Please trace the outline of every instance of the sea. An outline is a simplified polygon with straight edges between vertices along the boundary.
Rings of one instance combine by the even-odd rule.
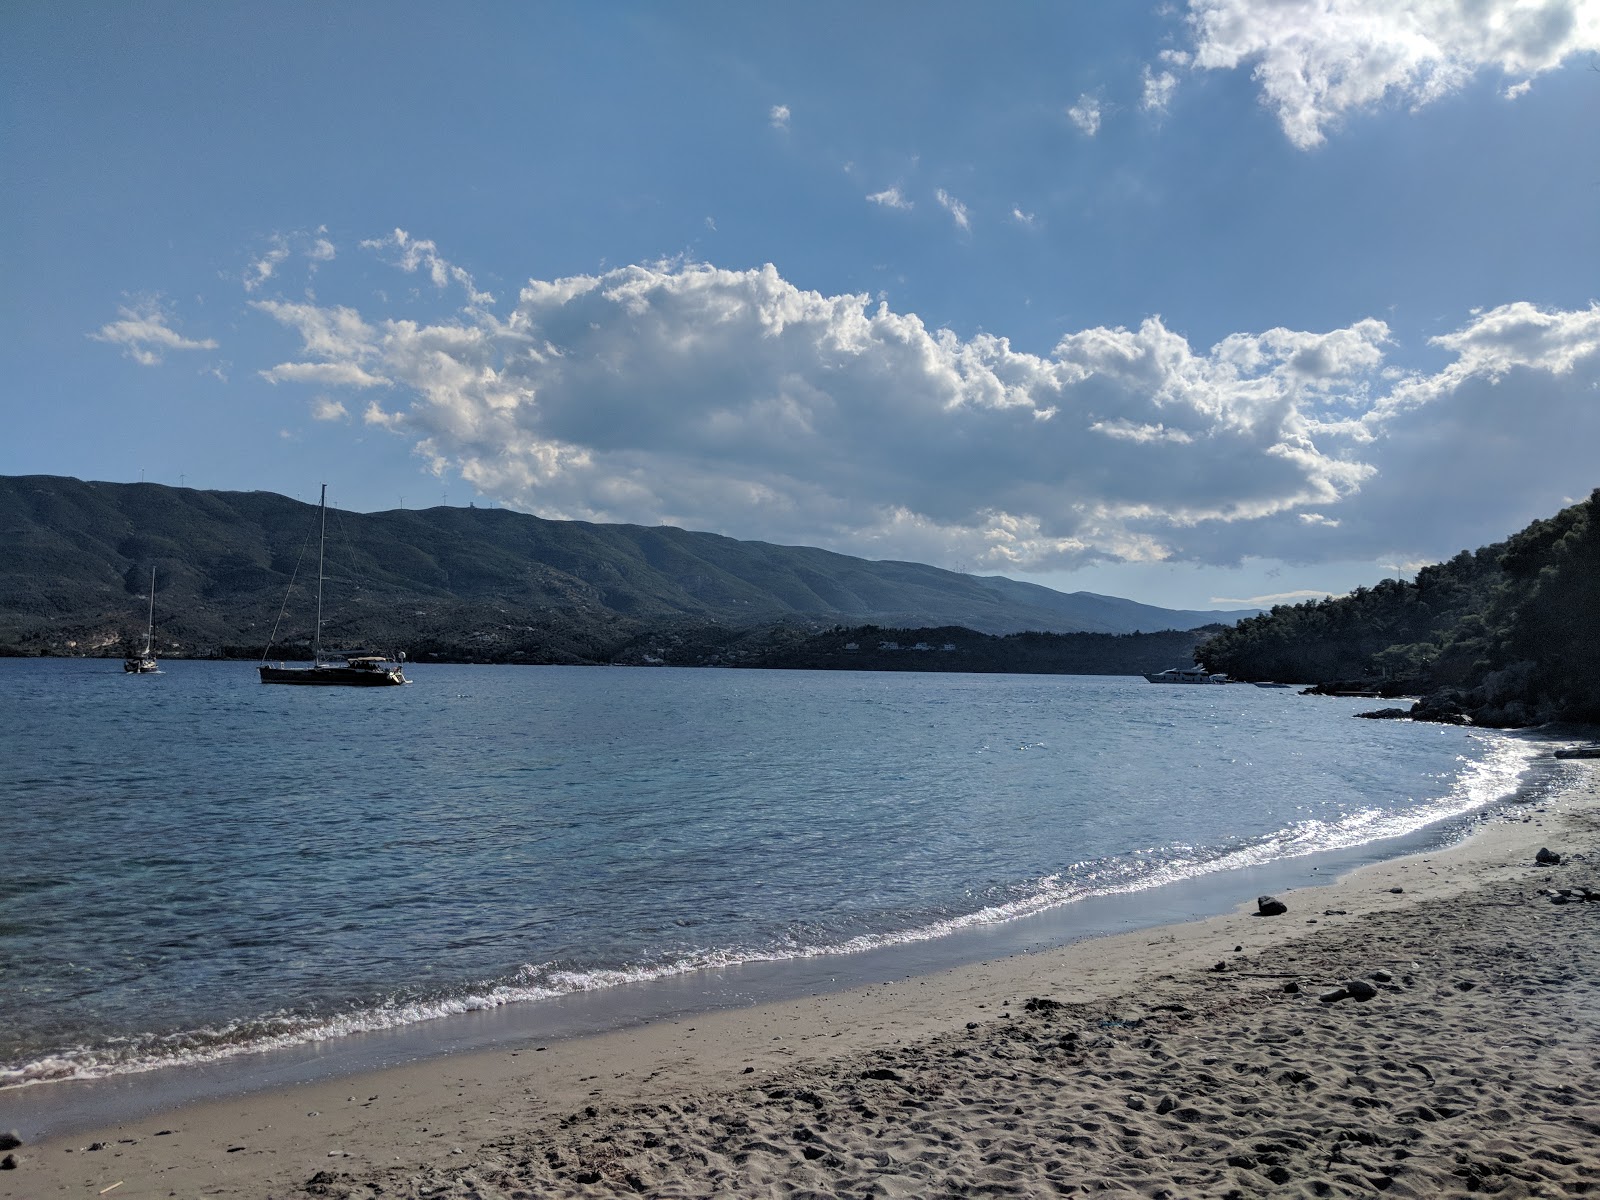
[[[157,675],[125,675],[114,660],[0,659],[0,1124],[22,1124],[34,1136],[171,1102],[523,1038],[557,1036],[939,968],[1126,928],[1228,910],[1265,890],[1327,879],[1352,865],[1457,839],[1479,818],[1541,796],[1558,768],[1540,736],[1352,717],[1374,702],[1247,686],[1154,686],[1137,677],[412,664],[403,689],[263,687],[250,663],[166,661]]]

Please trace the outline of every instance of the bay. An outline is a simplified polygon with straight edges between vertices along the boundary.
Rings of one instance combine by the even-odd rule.
[[[0,660],[0,808],[13,848],[0,875],[0,1084],[21,1085],[134,1073],[517,1005],[549,1004],[735,964],[810,960],[920,942],[925,964],[970,934],[1115,894],[1154,898],[1202,875],[1335,851],[1382,846],[1420,830],[1442,830],[1515,794],[1540,751],[1537,740],[1489,731],[1350,719],[1370,702],[1247,687],[1159,687],[1131,677],[414,666],[412,687],[374,690],[263,688],[249,663],[167,662],[159,676],[126,676],[105,660]]]

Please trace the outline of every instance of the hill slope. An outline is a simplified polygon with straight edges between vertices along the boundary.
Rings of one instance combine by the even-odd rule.
[[[1275,608],[1212,637],[1199,651],[1207,667],[1247,679],[1275,678],[1309,682],[1353,681],[1392,694],[1427,693],[1419,714],[1447,717],[1463,712],[1481,724],[1517,726],[1555,720],[1600,723],[1600,491],[1498,543],[1421,570],[1413,583],[1389,580],[1338,599]]]
[[[514,657],[527,661],[607,661],[609,648],[648,629],[714,625],[747,628],[782,622],[872,624],[901,627],[954,625],[999,634],[1028,630],[1116,633],[1192,627],[1245,614],[1175,612],[1082,593],[1071,596],[1005,579],[983,579],[913,563],[869,561],[812,548],[776,546],[672,528],[551,521],[506,510],[438,508],[362,514],[329,511],[325,641],[400,646],[445,657]],[[151,484],[88,483],[56,476],[0,477],[0,644],[25,653],[114,652],[141,622],[150,568],[157,570],[156,621],[161,652],[251,654],[267,643],[291,580],[315,581],[315,507],[273,493],[196,491]],[[309,641],[310,605],[302,593],[292,606],[273,644],[303,647]]]

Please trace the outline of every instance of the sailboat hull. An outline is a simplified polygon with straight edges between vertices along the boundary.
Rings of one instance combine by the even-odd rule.
[[[407,682],[400,667],[380,668],[353,667],[345,665],[324,664],[295,667],[260,665],[258,669],[261,683],[319,686],[389,686],[402,685]]]

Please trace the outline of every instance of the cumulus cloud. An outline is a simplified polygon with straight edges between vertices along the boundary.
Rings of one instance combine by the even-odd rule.
[[[320,421],[341,421],[348,420],[348,411],[342,403],[324,396],[316,398],[312,403],[311,410],[314,419]]]
[[[1098,98],[1088,93],[1084,93],[1079,98],[1078,102],[1067,110],[1068,119],[1085,135],[1092,138],[1098,133],[1101,121],[1101,108]]]
[[[791,113],[788,105],[773,105],[769,112],[769,121],[773,128],[786,131],[789,127]]]
[[[879,192],[867,195],[866,199],[870,202],[888,208],[903,211],[911,211],[913,207],[913,202],[905,198],[898,187],[894,186]]]
[[[142,365],[153,366],[162,362],[167,351],[215,350],[219,344],[214,339],[189,339],[172,328],[172,318],[159,297],[141,297],[119,308],[119,319],[108,323],[87,336],[94,340],[120,346],[127,357]]]
[[[1573,55],[1600,51],[1600,7],[1590,0],[1420,0],[1400,5],[1389,0],[1191,0],[1188,20],[1193,37],[1193,68],[1231,70],[1247,65],[1261,88],[1263,102],[1276,114],[1286,135],[1301,149],[1318,145],[1341,116],[1391,101],[1419,108],[1459,89],[1484,70],[1496,70],[1512,80],[1504,92],[1509,98],[1523,94],[1534,77],[1557,67]],[[1146,97],[1153,77],[1147,67]]]
[[[1271,329],[1196,348],[1153,316],[1134,329],[1099,327],[1066,333],[1048,354],[1026,353],[990,333],[963,339],[861,294],[827,295],[790,285],[772,266],[741,272],[679,262],[527,283],[507,315],[479,308],[431,325],[330,306],[256,301],[254,309],[300,334],[304,356],[262,372],[271,381],[356,390],[386,388],[362,418],[408,438],[437,469],[458,471],[487,497],[552,517],[672,524],[887,557],[980,563],[985,569],[1052,569],[1100,558],[1231,562],[1243,555],[1316,556],[1392,550],[1393,456],[1436,483],[1423,434],[1466,397],[1478,412],[1456,435],[1486,448],[1529,423],[1502,401],[1498,417],[1483,416],[1499,383],[1592,390],[1600,373],[1600,310],[1554,313],[1515,303],[1483,313],[1435,342],[1452,360],[1435,374],[1401,373],[1386,361],[1392,334],[1374,318],[1324,332]]]
[[[958,227],[964,230],[970,229],[970,220],[967,206],[951,195],[942,188],[936,190],[936,200],[950,215],[952,219]]]

